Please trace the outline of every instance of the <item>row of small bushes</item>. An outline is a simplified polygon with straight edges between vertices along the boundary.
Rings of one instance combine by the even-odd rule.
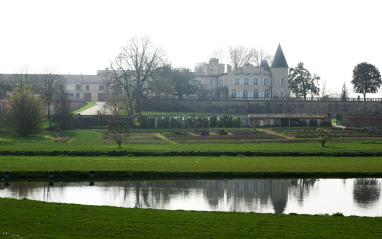
[[[382,157],[382,152],[313,152],[276,152],[244,151],[240,152],[218,151],[208,151],[204,152],[198,151],[165,151],[161,152],[155,151],[129,151],[123,150],[121,151],[112,151],[108,152],[98,151],[31,151],[0,151],[0,155],[12,155],[19,156],[23,155],[28,156],[85,156],[89,157],[96,156],[125,156],[129,157],[144,156],[244,156],[242,157],[249,156],[314,156],[337,157]]]
[[[139,116],[137,120],[140,128],[196,128],[219,127],[241,127],[241,121],[239,116],[234,117],[230,115],[225,115],[219,118],[216,116],[207,117],[205,116],[176,117],[168,116],[161,117],[147,116]]]

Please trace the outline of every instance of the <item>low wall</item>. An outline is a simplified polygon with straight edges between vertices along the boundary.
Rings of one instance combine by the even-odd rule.
[[[344,118],[344,122],[343,124],[347,126],[352,126],[359,127],[366,126],[370,127],[374,126],[378,127],[382,127],[382,116],[376,116],[358,115],[345,115]]]

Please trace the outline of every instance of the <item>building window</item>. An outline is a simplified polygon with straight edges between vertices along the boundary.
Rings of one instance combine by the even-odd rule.
[[[248,96],[248,92],[249,91],[245,90],[243,92],[243,98],[247,98]]]
[[[235,85],[239,85],[240,83],[240,79],[239,78],[235,78],[235,82],[234,83]]]
[[[89,85],[86,85],[86,90],[89,90]]]
[[[281,77],[280,80],[280,85],[283,85],[283,77]]]
[[[268,98],[270,97],[270,93],[269,90],[265,90],[265,96],[263,97]]]
[[[254,81],[254,85],[258,85],[258,78],[255,78]]]
[[[236,90],[234,88],[231,92],[231,96],[234,97],[236,97]]]
[[[249,78],[245,78],[244,81],[244,85],[249,85]]]
[[[104,88],[104,85],[99,85],[99,90],[101,91],[102,90],[103,92]]]
[[[210,84],[213,88],[215,85],[215,81],[211,80]]]
[[[266,85],[266,78],[264,78],[263,81],[263,85]]]
[[[283,88],[281,88],[279,95],[282,99],[284,96]]]
[[[258,90],[256,88],[254,91],[254,98],[258,98],[259,96]]]
[[[76,90],[81,90],[81,85],[76,85]]]
[[[273,85],[274,83],[273,78],[270,78],[269,81],[269,85]]]
[[[76,93],[76,98],[80,98],[80,93]]]

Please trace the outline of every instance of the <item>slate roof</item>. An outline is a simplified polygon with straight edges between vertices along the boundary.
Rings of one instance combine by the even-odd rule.
[[[261,60],[260,67],[264,68],[265,70],[270,72],[270,68],[268,63],[267,60]]]
[[[281,48],[281,45],[279,44],[275,55],[272,63],[271,68],[289,68],[285,57],[283,52]]]

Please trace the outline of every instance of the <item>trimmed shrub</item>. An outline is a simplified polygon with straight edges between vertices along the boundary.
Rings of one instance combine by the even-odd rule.
[[[210,127],[216,127],[218,123],[218,120],[216,115],[212,116],[210,118]]]
[[[234,123],[234,127],[240,127],[241,125],[241,120],[239,116],[237,116],[234,118],[234,122],[232,123]]]
[[[317,120],[310,120],[309,122],[309,126],[312,127],[317,127],[318,125],[318,124]]]
[[[305,121],[299,121],[299,122],[295,124],[295,126],[300,127],[307,127],[307,122]]]
[[[325,127],[331,127],[332,126],[331,122],[325,121],[323,122],[322,123],[321,121],[320,126]]]
[[[221,127],[233,127],[234,125],[233,121],[233,117],[228,115],[225,115],[220,118],[219,118],[218,122],[218,126]]]

